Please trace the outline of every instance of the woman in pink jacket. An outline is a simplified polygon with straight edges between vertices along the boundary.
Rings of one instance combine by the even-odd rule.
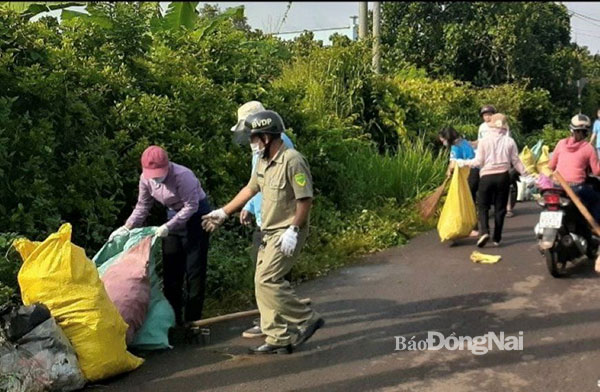
[[[479,141],[475,158],[468,160],[456,160],[458,167],[468,166],[480,168],[480,181],[478,191],[478,209],[479,231],[480,236],[477,242],[477,247],[483,247],[489,240],[489,213],[490,207],[494,204],[495,212],[495,224],[493,238],[494,243],[497,247],[501,243],[503,226],[507,210],[507,206],[510,190],[510,180],[509,171],[512,165],[523,177],[528,175],[518,156],[518,149],[514,140],[507,134],[509,129],[506,116],[498,112],[492,116],[489,126],[491,132],[484,138]]]

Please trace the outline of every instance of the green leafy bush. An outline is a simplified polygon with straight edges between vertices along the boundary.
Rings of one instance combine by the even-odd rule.
[[[10,247],[17,234],[15,233],[0,233],[0,306],[8,302],[17,302],[19,297],[19,293],[16,276],[20,265],[16,251]]]
[[[533,135],[529,136],[527,140],[527,145],[531,147],[540,140],[543,140],[544,145],[548,145],[550,151],[553,151],[557,143],[562,139],[566,138],[570,136],[570,132],[567,127],[560,129],[555,128],[549,124],[544,127],[540,133]]]

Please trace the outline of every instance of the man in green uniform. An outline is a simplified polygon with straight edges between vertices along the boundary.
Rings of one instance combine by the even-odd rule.
[[[324,325],[324,321],[318,313],[299,301],[285,276],[291,269],[308,235],[309,218],[313,195],[312,177],[306,160],[299,152],[284,145],[281,138],[284,127],[281,117],[274,111],[266,110],[247,117],[244,124],[251,143],[256,143],[259,150],[264,150],[248,184],[224,207],[203,216],[203,227],[211,233],[232,214],[238,211],[258,192],[263,193],[262,219],[263,241],[259,249],[255,278],[255,294],[261,317],[261,329],[266,334],[265,344],[249,349],[254,354],[290,353],[298,346],[310,338],[316,330]]]

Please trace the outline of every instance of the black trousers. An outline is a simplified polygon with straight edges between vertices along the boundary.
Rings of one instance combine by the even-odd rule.
[[[200,209],[187,221],[185,232],[169,234],[163,241],[163,261],[164,293],[175,312],[177,325],[181,325],[184,319],[189,322],[201,319],[204,305],[208,250],[209,246],[209,233],[204,230],[201,225],[201,217],[211,211],[207,201],[200,203]],[[187,295],[184,302],[183,297],[184,290]],[[185,308],[184,313],[181,308]]]
[[[479,173],[480,172],[479,168],[471,168],[469,174],[467,181],[472,195],[473,201],[477,206],[477,193],[479,185],[480,178]]]
[[[472,196],[473,201],[473,203],[474,201],[476,208],[478,204],[477,199],[477,195],[479,186],[480,176],[480,172],[479,168],[471,168],[467,181],[468,181],[469,188]],[[477,228],[477,224],[476,222],[474,229],[475,231]]]
[[[495,217],[495,224],[493,238],[493,242],[500,242],[502,238],[502,231],[507,209],[507,205],[510,189],[510,177],[507,171],[499,174],[485,175],[480,178],[478,193],[478,209],[479,229],[480,235],[489,234],[489,211],[491,206],[494,205]]]

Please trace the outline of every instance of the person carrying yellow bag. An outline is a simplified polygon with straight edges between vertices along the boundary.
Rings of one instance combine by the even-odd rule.
[[[473,167],[480,167],[480,185],[478,191],[478,213],[480,238],[477,242],[477,247],[484,247],[490,238],[489,231],[489,211],[493,203],[495,210],[495,223],[493,239],[495,245],[499,247],[502,237],[502,232],[510,190],[510,180],[509,171],[511,164],[524,177],[529,175],[519,157],[517,145],[513,139],[507,135],[508,123],[505,115],[499,113],[492,116],[491,125],[492,132],[487,137],[480,141],[475,158],[470,160],[455,160],[458,167],[468,166]]]
[[[437,225],[438,233],[442,242],[461,238],[468,237],[477,222],[476,210],[467,179],[471,168],[465,167],[466,168],[454,169],[447,196]]]

